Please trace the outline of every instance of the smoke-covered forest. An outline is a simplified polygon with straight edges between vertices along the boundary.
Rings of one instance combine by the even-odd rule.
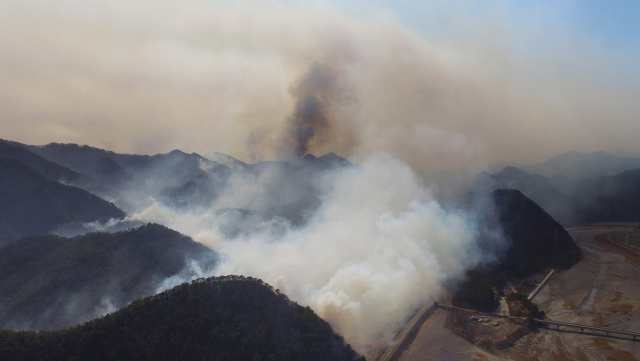
[[[438,202],[411,180],[412,174],[398,164],[395,173],[382,175],[375,168],[391,160],[372,160],[372,164],[355,165],[333,154],[316,158],[310,155],[298,160],[249,164],[218,154],[208,157],[176,151],[154,156],[124,155],[84,146],[55,144],[36,147],[13,142],[2,142],[4,162],[48,184],[61,184],[44,178],[45,173],[77,192],[93,192],[111,200],[109,207],[128,209],[110,218],[108,213],[83,222],[71,220],[47,230],[30,229],[37,235],[19,238],[13,228],[31,221],[31,213],[14,209],[10,217],[3,218],[5,237],[15,236],[0,252],[2,259],[2,326],[26,330],[48,330],[69,327],[118,310],[138,298],[148,296],[202,276],[241,272],[266,278],[296,301],[310,307],[364,354],[384,340],[391,325],[401,322],[415,308],[415,299],[437,295],[446,290],[436,279],[444,276],[461,290],[453,299],[456,304],[487,309],[495,306],[479,285],[499,288],[508,279],[518,279],[551,268],[568,269],[580,259],[581,253],[562,226],[543,209],[519,191],[502,189],[483,194],[477,180],[465,197],[452,199],[449,210],[439,208]],[[393,193],[393,197],[406,197],[406,208],[395,216],[383,212],[390,203],[371,215],[387,223],[368,231],[363,219],[356,232],[379,232],[379,247],[388,242],[395,253],[412,247],[401,239],[395,240],[388,232],[395,229],[420,234],[431,250],[412,262],[426,262],[422,271],[425,292],[403,294],[402,283],[393,298],[406,297],[407,304],[400,308],[380,308],[376,298],[360,298],[361,307],[374,307],[378,318],[358,318],[340,299],[332,299],[338,290],[350,297],[362,297],[350,293],[352,285],[335,285],[335,276],[350,280],[355,269],[339,267],[327,284],[317,283],[318,289],[304,291],[304,283],[322,281],[317,270],[332,271],[324,265],[289,277],[277,269],[292,261],[306,259],[306,248],[311,247],[309,257],[317,257],[335,234],[335,229],[345,220],[355,221],[363,201],[354,190],[363,182],[378,193],[363,193],[362,197],[378,197],[389,191],[388,185],[398,181],[414,194]],[[455,250],[428,235],[455,230],[457,240],[466,240],[468,249],[463,261],[444,267],[439,275],[431,273],[429,253],[456,258]],[[385,261],[373,253],[365,238],[361,248],[333,254],[348,262],[351,257],[365,257],[360,271],[379,272]],[[3,172],[4,185],[26,184],[13,172]],[[360,328],[373,326],[378,336],[361,332]],[[318,226],[327,234],[314,244]],[[335,218],[333,207],[348,211]],[[412,222],[431,219],[436,223],[419,225]],[[173,231],[165,226],[174,227],[197,241]],[[375,202],[396,200],[382,197]],[[159,222],[166,226],[148,224],[144,222]],[[262,249],[254,256],[252,248]],[[350,239],[355,246],[359,237]]]
[[[606,235],[596,239],[594,224],[623,222],[625,247],[637,239],[629,234],[640,220],[640,135],[639,7],[625,2],[409,1],[170,1],[8,0],[0,6],[0,359],[95,359],[377,359],[392,347],[406,346],[421,330],[411,319],[426,321],[430,303],[443,302],[491,312],[513,304],[525,314],[545,316],[519,296],[498,300],[505,293],[522,291],[548,273],[555,287],[541,294],[548,315],[574,322],[631,322],[632,316],[602,310],[633,310],[638,295],[604,291],[604,286],[633,284],[635,263],[603,247]],[[596,277],[583,299],[578,296],[589,284],[565,277]],[[428,321],[447,323],[438,313]],[[448,350],[467,350],[454,342]]]

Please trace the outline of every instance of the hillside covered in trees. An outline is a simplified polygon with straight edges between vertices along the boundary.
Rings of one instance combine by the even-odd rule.
[[[19,143],[10,142],[0,139],[0,157],[9,158],[23,163],[37,172],[47,179],[56,182],[61,181],[70,182],[82,177],[82,175],[57,163],[50,161],[39,155],[25,148]]]
[[[194,280],[159,294],[136,301],[127,307],[109,315],[70,329],[48,332],[19,332],[7,330],[0,331],[0,359],[5,360],[185,360],[247,361],[270,360],[286,361],[303,360],[362,360],[341,337],[333,333],[329,324],[321,319],[309,308],[302,307],[260,280],[238,276],[228,276]]]
[[[25,237],[0,248],[0,326],[21,329],[53,329],[73,326],[125,306],[138,298],[154,294],[167,278],[176,276],[189,279],[195,275],[189,267],[192,261],[202,268],[212,268],[218,258],[215,252],[179,233],[160,225],[149,224],[139,228],[115,233],[92,233],[71,238],[60,237],[52,235]]]
[[[23,236],[48,234],[66,225],[97,221],[106,221],[113,218],[119,219],[125,217],[124,213],[114,205],[82,189],[50,180],[27,165],[13,158],[0,157],[0,246]],[[47,168],[50,175],[55,173]],[[59,170],[52,165],[51,169]]]
[[[493,297],[492,286],[501,289],[508,278],[519,279],[551,268],[568,269],[579,261],[582,254],[580,249],[565,229],[546,212],[535,203],[517,190],[500,189],[486,195],[474,195],[493,206],[495,219],[506,243],[506,249],[497,262],[493,264],[479,268],[468,273],[466,280],[459,285],[453,300],[454,304],[461,307],[478,309],[487,312],[493,311],[499,304]]]
[[[561,224],[566,227],[584,224],[607,222],[635,222],[640,220],[640,168],[624,170],[623,166],[630,167],[638,164],[639,160],[621,164],[612,159],[611,167],[594,167],[603,171],[587,176],[574,178],[562,175],[546,176],[535,173],[530,173],[515,167],[507,167],[499,172],[492,174],[484,173],[479,175],[476,180],[476,191],[487,191],[497,189],[516,189],[535,202]],[[573,168],[575,174],[583,174],[577,170],[589,171],[589,167],[580,167],[574,163]],[[620,173],[610,174],[617,169],[621,169]],[[541,170],[547,168],[532,168]],[[606,174],[600,176],[596,174]]]
[[[454,295],[452,302],[455,306],[465,308],[478,310],[482,312],[492,312],[499,306],[499,302],[496,298],[492,287],[487,283],[475,272],[469,272],[467,276],[467,280],[460,285],[457,292]]]
[[[550,268],[568,269],[580,260],[581,256],[580,249],[566,230],[538,205],[517,190],[503,190],[493,191],[492,196],[496,209],[497,216],[508,244],[508,248],[506,254],[496,267],[496,271],[503,273],[510,276],[521,277]]]

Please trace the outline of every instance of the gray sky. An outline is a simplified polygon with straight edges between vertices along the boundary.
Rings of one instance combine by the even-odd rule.
[[[257,1],[54,1],[13,1],[0,4],[0,138],[35,144],[66,142],[85,144],[117,151],[150,154],[179,149],[201,153],[220,151],[247,161],[274,158],[278,153],[297,100],[295,95],[312,63],[332,70],[337,80],[325,107],[331,130],[311,144],[310,151],[318,155],[331,151],[355,160],[376,151],[388,152],[410,164],[415,170],[476,170],[491,162],[538,162],[565,150],[640,152],[640,84],[637,6],[594,2],[465,2],[357,1],[332,3]]]

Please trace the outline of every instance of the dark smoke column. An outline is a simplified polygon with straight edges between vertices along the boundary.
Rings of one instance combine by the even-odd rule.
[[[290,92],[296,100],[295,108],[293,114],[288,120],[287,133],[284,141],[282,155],[287,158],[293,156],[300,158],[307,154],[314,147],[322,144],[330,138],[331,122],[331,109],[337,97],[337,77],[331,68],[317,63],[313,63],[296,86],[292,87]]]

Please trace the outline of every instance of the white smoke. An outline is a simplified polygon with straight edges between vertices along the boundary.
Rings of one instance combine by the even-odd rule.
[[[494,259],[493,255],[482,251],[478,244],[479,226],[474,215],[460,210],[445,209],[435,201],[430,192],[407,165],[383,152],[365,158],[358,167],[346,167],[327,174],[320,182],[322,190],[322,205],[304,226],[293,227],[284,219],[273,219],[253,232],[242,232],[230,239],[219,229],[221,220],[212,209],[177,213],[157,204],[136,215],[134,219],[159,222],[191,236],[197,241],[208,245],[222,254],[222,260],[214,274],[239,274],[261,278],[300,304],[309,306],[360,352],[369,354],[388,342],[394,331],[421,305],[441,295],[443,282],[458,279],[470,268]],[[226,202],[234,197],[232,193],[222,197]],[[229,187],[229,192],[241,192],[237,187]],[[167,284],[176,284],[179,279],[170,279]]]

